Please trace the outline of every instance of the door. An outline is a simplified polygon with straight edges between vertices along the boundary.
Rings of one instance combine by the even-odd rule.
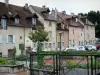
[[[12,55],[13,49],[8,49],[8,58],[12,58]]]

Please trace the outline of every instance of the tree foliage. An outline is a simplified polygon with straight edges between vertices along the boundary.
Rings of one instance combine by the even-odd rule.
[[[46,36],[48,36],[48,32],[47,32],[42,29],[38,29],[34,32],[30,31],[29,35],[29,39],[33,41],[34,42],[41,42],[48,41],[50,39]]]

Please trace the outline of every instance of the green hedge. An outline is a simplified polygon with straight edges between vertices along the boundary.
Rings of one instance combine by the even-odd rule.
[[[61,54],[74,55],[100,55],[100,52],[94,51],[45,51],[47,52],[43,51],[39,54]]]

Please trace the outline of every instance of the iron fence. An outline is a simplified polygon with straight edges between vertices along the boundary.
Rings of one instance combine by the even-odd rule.
[[[30,75],[74,75],[72,74],[77,75],[96,75],[100,72],[99,68],[100,70],[100,56],[98,55],[78,55],[80,54],[74,55],[58,54],[37,54],[31,53],[30,56]],[[41,64],[39,64],[40,60],[39,62],[40,59],[37,57],[42,57],[43,63]]]

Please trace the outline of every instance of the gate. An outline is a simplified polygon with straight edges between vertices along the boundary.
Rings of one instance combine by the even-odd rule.
[[[57,54],[42,54],[30,53],[30,75],[74,75],[72,74],[77,75],[96,75],[100,72],[99,67],[100,69],[100,56],[98,55],[82,55],[76,54],[78,55],[73,55]],[[39,62],[40,58],[38,61],[38,57],[42,57],[43,59],[44,60],[42,65],[37,65],[40,64],[36,62]]]

